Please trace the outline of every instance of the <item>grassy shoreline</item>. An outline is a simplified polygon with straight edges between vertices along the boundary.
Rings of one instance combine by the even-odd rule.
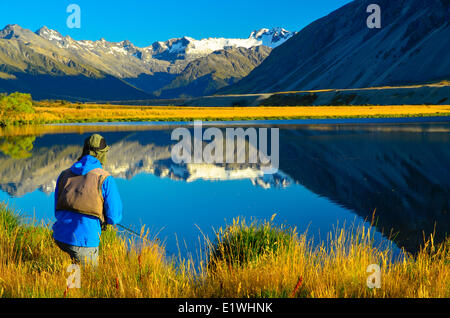
[[[53,242],[49,226],[44,224],[24,224],[20,217],[5,205],[0,205],[0,297],[14,298],[43,297],[128,297],[132,298],[147,297],[175,298],[230,297],[244,298],[265,297],[450,297],[450,240],[436,246],[431,238],[416,256],[408,255],[403,259],[392,259],[391,251],[374,246],[372,228],[349,229],[341,228],[330,234],[326,243],[314,247],[304,234],[299,235],[292,229],[275,226],[272,221],[248,224],[238,219],[223,229],[219,229],[213,242],[206,242],[209,247],[205,254],[209,260],[196,269],[190,259],[182,259],[177,262],[165,256],[164,247],[143,231],[142,236],[151,240],[144,240],[142,244],[124,239],[112,228],[102,234],[98,268],[83,267],[81,273],[81,289],[66,289],[67,268],[70,264],[69,258],[58,249]],[[371,264],[378,264],[381,269],[381,288],[368,289],[366,267]]]
[[[143,122],[188,121],[198,120],[207,121],[230,121],[263,120],[314,119],[379,118],[423,117],[450,116],[450,105],[355,105],[338,104],[334,106],[310,106],[306,105],[298,106],[274,106],[270,105],[258,106],[209,107],[201,106],[159,106],[92,104],[71,103],[66,101],[33,101],[31,95],[16,92],[9,95],[0,94],[0,126],[35,124],[126,122],[145,121]]]
[[[450,105],[421,105],[359,106],[275,106],[253,107],[192,107],[170,106],[129,106],[82,104],[56,104],[56,105],[37,103],[33,113],[22,114],[16,117],[12,124],[41,124],[74,123],[117,122],[127,122],[150,121],[160,122],[169,121],[191,121],[195,120],[214,121],[259,120],[314,119],[374,118],[426,117],[443,116],[450,116]]]

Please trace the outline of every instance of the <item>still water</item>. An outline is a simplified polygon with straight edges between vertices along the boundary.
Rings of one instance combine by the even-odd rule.
[[[228,123],[234,127],[279,127],[279,169],[276,174],[266,175],[257,164],[222,165],[214,164],[175,164],[171,157],[171,150],[176,142],[171,140],[171,133],[180,123],[150,124],[57,125],[15,128],[2,132],[0,139],[0,201],[5,201],[25,215],[50,223],[54,221],[54,187],[59,173],[70,166],[80,155],[84,139],[93,133],[101,133],[111,146],[106,168],[116,179],[124,206],[122,224],[139,232],[143,225],[165,243],[168,255],[197,256],[203,247],[203,235],[213,238],[214,230],[224,226],[238,216],[248,219],[268,220],[276,213],[275,223],[295,227],[299,233],[305,232],[317,242],[326,239],[326,234],[339,225],[368,225],[374,212],[377,220],[375,241],[380,244],[391,243],[397,254],[401,248],[414,253],[423,241],[423,235],[434,231],[436,241],[442,241],[450,228],[450,122],[445,118],[431,122],[370,121],[363,123],[353,123],[349,121],[301,121]]]

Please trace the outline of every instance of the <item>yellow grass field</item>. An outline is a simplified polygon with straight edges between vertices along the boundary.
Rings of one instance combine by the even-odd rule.
[[[417,254],[394,258],[390,249],[381,247],[373,242],[373,228],[352,228],[338,227],[327,235],[327,241],[314,246],[306,235],[274,226],[272,220],[256,224],[237,219],[217,231],[216,243],[206,241],[208,247],[202,255],[200,267],[195,266],[191,259],[180,258],[178,262],[166,255],[164,247],[143,229],[139,242],[121,236],[111,227],[101,235],[99,266],[95,268],[88,266],[81,268],[80,288],[68,289],[67,284],[68,274],[67,269],[71,262],[69,257],[57,248],[53,241],[51,228],[44,224],[22,223],[19,217],[5,205],[0,204],[0,298],[210,298],[419,298],[450,298],[450,269],[449,264],[450,240],[435,245],[431,236]],[[370,274],[366,270],[372,263],[380,266],[380,288],[370,288],[367,283]]]
[[[450,105],[403,105],[381,106],[320,106],[244,107],[191,107],[169,106],[129,106],[107,105],[81,104],[75,105],[71,104],[58,106],[38,105],[34,114],[27,114],[22,117],[24,121],[41,123],[76,122],[101,122],[124,121],[188,121],[196,119],[203,120],[238,120],[261,119],[291,119],[324,118],[401,117],[444,116],[450,115]]]

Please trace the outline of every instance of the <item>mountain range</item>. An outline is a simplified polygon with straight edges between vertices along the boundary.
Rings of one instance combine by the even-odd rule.
[[[88,101],[132,101],[158,99],[191,99],[195,97],[213,95],[248,94],[329,89],[347,89],[447,82],[450,76],[450,0],[379,0],[381,28],[368,28],[367,21],[369,14],[366,10],[373,0],[355,0],[306,26],[297,33],[280,28],[254,30],[247,39],[210,38],[197,40],[187,36],[154,43],[146,47],[138,47],[129,41],[111,42],[101,39],[97,41],[77,40],[45,27],[33,32],[16,25],[7,25],[0,33],[0,92],[22,91],[31,93],[35,99],[62,99]]]
[[[287,42],[273,50],[268,58],[243,79],[234,85],[222,89],[219,94],[254,93],[325,89],[340,89],[373,87],[428,83],[450,79],[450,0],[380,0],[376,2],[380,8],[381,28],[369,28],[366,21],[370,15],[367,11],[368,6],[374,2],[370,0],[355,0],[324,17],[315,21],[298,32]]]
[[[294,34],[281,28],[255,30],[247,39],[210,38],[199,40],[187,37],[173,39],[163,42],[156,42],[147,47],[139,48],[129,41],[111,42],[101,39],[97,41],[75,40],[45,26],[34,32],[23,28],[18,25],[7,25],[0,33],[0,91],[10,92],[15,90],[32,93],[35,98],[69,99],[82,100],[123,100],[155,98],[161,96],[172,98],[182,96],[200,96],[211,93],[244,77],[270,54],[271,49],[285,42]]]

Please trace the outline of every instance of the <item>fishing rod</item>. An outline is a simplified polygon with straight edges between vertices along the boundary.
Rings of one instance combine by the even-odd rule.
[[[120,224],[115,224],[119,227],[125,230],[130,233],[135,235],[139,237],[141,237],[141,235],[134,231]]]
[[[131,229],[120,224],[116,224],[117,226],[134,235],[137,236],[142,239],[145,240],[152,242],[152,241],[144,237],[140,234],[132,230]],[[155,240],[155,242],[159,240],[157,237]]]

